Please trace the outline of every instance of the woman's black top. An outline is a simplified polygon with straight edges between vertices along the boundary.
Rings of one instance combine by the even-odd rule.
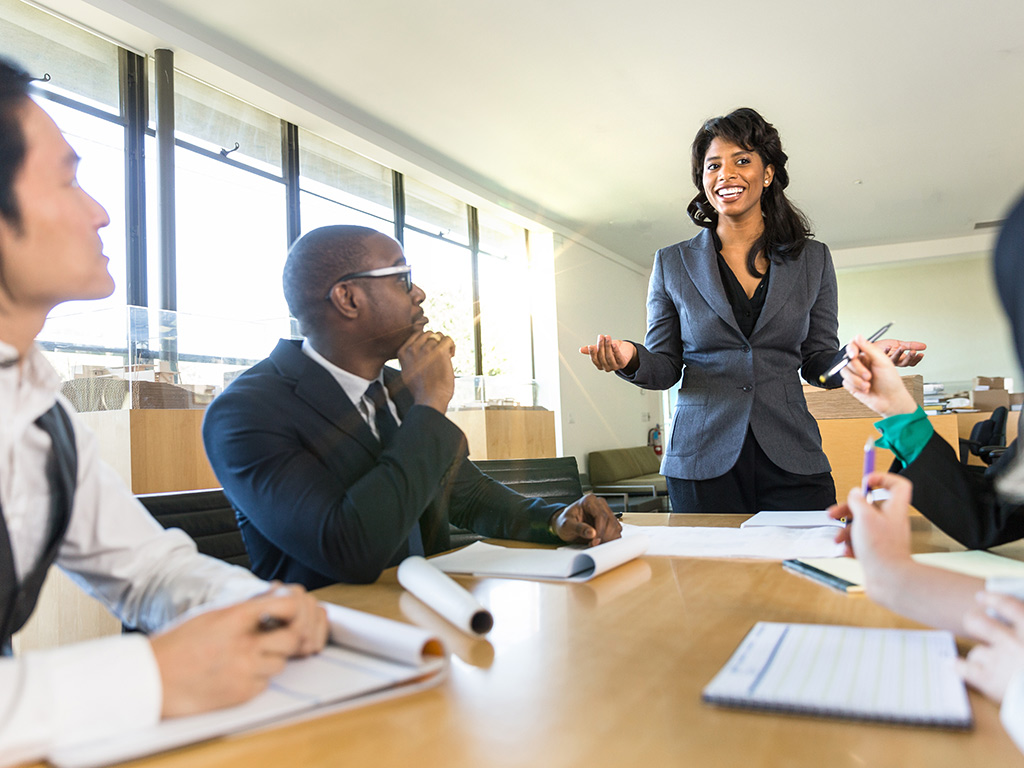
[[[749,338],[755,326],[763,308],[767,291],[770,273],[770,262],[752,297],[748,298],[743,287],[721,254],[721,242],[716,233],[712,232],[723,286],[738,325],[745,336]]]

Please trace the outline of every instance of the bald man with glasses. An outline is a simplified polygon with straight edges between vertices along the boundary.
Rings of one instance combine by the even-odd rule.
[[[567,506],[523,497],[483,474],[469,461],[465,435],[444,416],[454,391],[454,342],[443,334],[424,330],[428,322],[421,306],[426,294],[415,283],[399,243],[369,228],[339,225],[319,228],[299,238],[289,253],[283,276],[285,298],[305,337],[302,341],[281,340],[270,356],[239,377],[209,406],[203,430],[208,457],[236,511],[255,574],[316,587],[338,582],[367,583],[411,554],[433,554],[450,548],[449,522],[487,536],[547,543],[597,543],[620,537],[620,525],[604,501],[589,494]],[[402,372],[385,366],[397,357]]]

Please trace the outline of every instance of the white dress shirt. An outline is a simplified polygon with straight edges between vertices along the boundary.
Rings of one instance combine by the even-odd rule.
[[[33,423],[59,399],[74,423],[78,461],[77,484],[68,530],[55,562],[81,587],[109,607],[123,622],[149,631],[157,628],[197,605],[241,601],[261,592],[268,586],[244,569],[198,554],[193,540],[179,530],[164,530],[136,500],[120,478],[99,458],[95,436],[78,420],[71,405],[58,396],[60,378],[34,347],[20,366],[0,369],[0,503],[11,541],[16,571],[20,581],[40,555],[50,507],[50,491],[45,469],[51,438]],[[163,696],[159,671],[148,640],[140,634],[109,637],[46,651],[30,652],[18,658],[0,658],[0,767],[43,758],[54,748],[105,737],[158,722]],[[0,358],[14,356],[14,349],[0,341]]]
[[[1005,729],[1019,749],[1024,753],[1024,669],[1016,673],[1011,680],[1003,699],[1000,711],[1000,719]]]
[[[375,417],[376,409],[371,399],[366,396],[366,390],[375,380],[367,380],[336,365],[317,352],[306,337],[302,344],[302,352],[327,370],[338,383],[373,432],[374,436],[379,440]],[[376,380],[380,382],[383,388],[389,409],[394,417],[396,424],[400,425],[402,421],[384,383],[383,370]]]

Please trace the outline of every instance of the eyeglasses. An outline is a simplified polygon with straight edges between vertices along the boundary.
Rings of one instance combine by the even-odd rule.
[[[355,279],[364,278],[376,278],[392,276],[400,276],[403,280],[404,285],[406,292],[411,292],[413,285],[411,274],[411,265],[397,265],[395,266],[379,268],[360,272],[351,273],[343,276],[334,282],[327,293],[325,300],[330,300],[333,289],[339,283]]]

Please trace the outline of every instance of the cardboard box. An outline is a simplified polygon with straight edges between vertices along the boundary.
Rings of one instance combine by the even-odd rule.
[[[828,390],[806,384],[802,388],[811,415],[816,419],[855,418],[880,417],[843,388]],[[919,405],[923,405],[923,375],[910,375],[901,377],[904,385]]]
[[[980,387],[994,390],[999,389],[1005,389],[1004,377],[990,377],[976,376],[973,381],[972,389],[977,389]]]
[[[983,411],[992,411],[999,406],[1009,408],[1010,404],[1009,394],[1003,389],[991,389],[989,390],[974,390],[970,393],[971,407]]]
[[[1009,398],[1011,406],[1018,405],[1016,406],[1024,405],[1024,393],[1010,393]]]

